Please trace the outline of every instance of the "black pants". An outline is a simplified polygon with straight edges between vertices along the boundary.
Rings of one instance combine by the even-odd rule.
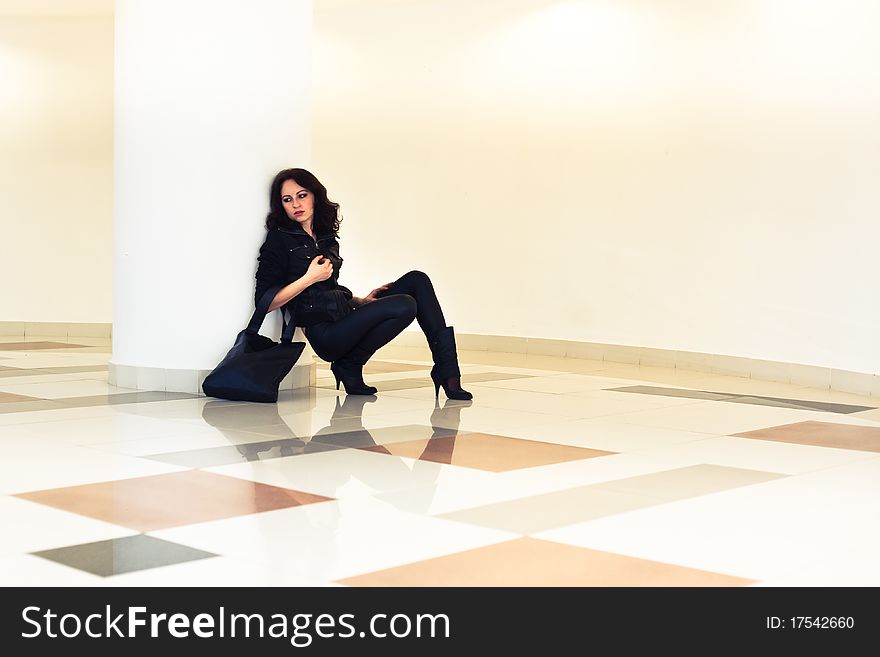
[[[346,356],[358,363],[364,364],[374,352],[392,340],[416,318],[427,339],[446,326],[444,317],[429,277],[421,271],[410,271],[396,281],[374,301],[357,308],[345,317],[335,322],[324,322],[304,328],[304,332],[315,353],[325,361],[336,361]]]

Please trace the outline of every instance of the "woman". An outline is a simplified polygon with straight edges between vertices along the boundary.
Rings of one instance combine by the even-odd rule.
[[[338,284],[339,271],[343,261],[339,254],[338,233],[339,225],[338,204],[328,200],[326,188],[308,170],[284,169],[276,175],[270,190],[270,211],[266,220],[267,236],[260,250],[256,281],[255,301],[276,289],[269,311],[280,308],[289,312],[296,325],[302,327],[314,351],[331,365],[338,389],[341,381],[347,394],[372,395],[378,390],[363,381],[362,368],[374,352],[392,340],[416,318],[426,337],[435,362],[431,372],[437,400],[441,385],[449,399],[472,400],[472,394],[462,389],[453,328],[447,326],[430,280],[422,271],[411,271],[395,281],[378,287],[362,298],[354,297],[350,290]]]

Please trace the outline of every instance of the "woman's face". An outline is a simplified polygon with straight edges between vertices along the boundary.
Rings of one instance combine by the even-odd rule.
[[[293,221],[310,226],[314,215],[314,194],[301,186],[293,180],[287,180],[282,184],[281,191],[281,200],[288,217]]]

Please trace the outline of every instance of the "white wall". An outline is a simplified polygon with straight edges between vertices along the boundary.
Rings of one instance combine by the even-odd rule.
[[[584,340],[745,356],[878,373],[880,369],[880,311],[873,299],[877,281],[880,150],[880,6],[870,0],[586,1],[509,0],[316,0],[313,167],[343,206],[343,280],[359,294],[412,268],[431,273],[450,322],[458,331]],[[105,322],[111,320],[112,18],[0,18],[0,223],[5,232],[0,271],[0,320]]]
[[[343,207],[343,281],[359,294],[414,267],[431,273],[449,321],[458,331],[581,340],[735,355],[880,373],[880,306],[875,302],[880,204],[880,5],[871,0],[607,1],[490,0],[328,1],[317,3],[313,148],[314,169]]]
[[[113,95],[113,17],[38,17],[0,15],[0,226],[2,241],[0,264],[0,321],[111,322],[111,250]]]

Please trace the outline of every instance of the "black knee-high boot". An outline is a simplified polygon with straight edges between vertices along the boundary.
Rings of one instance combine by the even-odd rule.
[[[461,372],[458,363],[453,327],[448,326],[433,334],[428,341],[432,353],[434,364],[430,373],[435,386],[435,400],[439,398],[439,389],[442,385],[447,398],[457,400],[471,400],[474,396],[469,392],[461,388],[460,381]]]

